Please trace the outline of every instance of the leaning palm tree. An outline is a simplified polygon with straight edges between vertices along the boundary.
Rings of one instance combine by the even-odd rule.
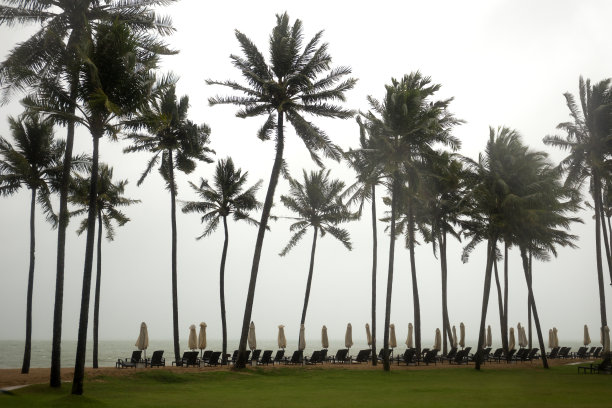
[[[165,182],[170,194],[171,213],[171,263],[174,353],[177,362],[180,358],[178,322],[177,249],[176,202],[177,189],[175,171],[180,171],[186,174],[193,172],[197,165],[197,161],[212,162],[209,154],[215,152],[208,148],[210,133],[210,128],[205,124],[198,125],[186,118],[189,105],[189,98],[184,96],[177,102],[174,84],[165,88],[133,119],[125,122],[126,126],[133,131],[126,138],[133,143],[123,151],[128,153],[145,151],[153,154],[136,185],[141,185],[153,168],[159,163],[159,172]],[[146,133],[135,133],[143,129]]]
[[[257,134],[260,139],[267,140],[274,136],[276,153],[262,212],[253,259],[239,346],[239,356],[235,367],[244,368],[246,361],[246,345],[263,242],[278,180],[284,163],[283,158],[285,138],[283,122],[287,119],[306,146],[316,164],[322,164],[319,152],[335,160],[341,160],[341,151],[322,130],[304,118],[303,114],[311,114],[316,116],[345,119],[353,116],[353,111],[342,108],[333,102],[345,100],[345,92],[353,88],[357,80],[351,78],[343,80],[351,71],[349,67],[330,68],[331,62],[327,44],[319,44],[323,32],[318,32],[307,44],[303,44],[302,22],[298,19],[290,26],[288,14],[277,15],[277,22],[269,39],[270,65],[265,61],[264,57],[251,40],[241,32],[236,31],[236,37],[245,56],[230,55],[234,66],[240,70],[247,84],[243,85],[234,81],[207,81],[207,83],[226,86],[244,95],[209,98],[210,105],[229,104],[243,107],[235,114],[242,118],[267,115],[267,119]]]
[[[356,216],[361,217],[364,204],[367,200],[371,202],[371,211],[372,233],[373,237],[372,244],[372,287],[371,304],[372,356],[376,355],[376,285],[377,281],[376,277],[377,271],[377,222],[376,199],[376,186],[382,183],[383,179],[381,172],[383,167],[376,158],[376,149],[374,144],[377,140],[371,136],[366,137],[367,129],[358,116],[357,121],[360,127],[360,148],[355,150],[350,150],[346,153],[347,161],[356,173],[357,180],[350,186],[345,191],[342,196],[348,198],[346,205],[358,204],[358,209]],[[377,365],[377,359],[373,357],[372,362],[373,367]]]
[[[432,95],[440,89],[440,85],[432,84],[429,77],[423,77],[418,71],[405,76],[400,80],[392,79],[392,84],[386,86],[386,95],[382,103],[368,96],[372,110],[363,115],[366,125],[370,130],[371,134],[378,138],[376,155],[383,165],[383,173],[386,179],[391,198],[389,267],[388,272],[384,341],[384,348],[388,351],[388,343],[396,228],[396,220],[400,208],[405,209],[407,221],[407,240],[410,253],[415,321],[415,347],[420,351],[420,315],[414,249],[415,217],[413,203],[421,178],[418,168],[435,154],[434,145],[439,144],[449,146],[453,149],[459,148],[460,142],[450,134],[452,127],[460,123],[447,109],[452,99],[431,102]],[[391,369],[386,351],[383,360],[385,370]],[[403,192],[406,187],[408,192]]]
[[[101,163],[98,178],[96,204],[96,216],[98,224],[97,237],[97,250],[96,283],[94,298],[93,333],[93,368],[98,368],[98,354],[99,346],[98,342],[100,299],[102,264],[102,242],[103,230],[106,229],[106,238],[109,242],[114,240],[115,230],[113,223],[120,227],[126,224],[130,220],[119,208],[141,202],[138,200],[130,199],[123,196],[128,180],[123,180],[113,183],[113,168]],[[82,176],[76,176],[71,184],[69,202],[79,207],[70,216],[84,215],[88,213],[89,199],[89,193],[91,184],[90,179]],[[88,218],[83,219],[77,232],[80,236],[88,228]]]
[[[579,188],[589,179],[589,186],[592,197],[595,216],[595,245],[597,272],[599,290],[601,327],[607,326],[607,320],[601,248],[601,227],[603,222],[602,199],[603,177],[606,172],[605,166],[612,153],[612,79],[605,79],[594,85],[580,77],[579,82],[579,91],[580,107],[576,102],[575,97],[569,92],[564,95],[573,121],[560,123],[557,128],[566,133],[565,137],[556,135],[546,136],[543,140],[545,144],[558,147],[570,153],[559,165],[566,171],[566,185]],[[610,273],[612,280],[612,267]]]
[[[350,251],[352,247],[348,231],[338,227],[339,224],[350,221],[354,216],[340,198],[341,193],[345,186],[344,181],[329,179],[330,170],[321,170],[308,174],[303,170],[303,184],[294,179],[290,179],[290,192],[288,196],[282,195],[281,200],[285,207],[296,213],[298,217],[286,217],[295,221],[290,227],[290,231],[294,232],[288,243],[279,254],[284,257],[304,236],[311,226],[313,230],[313,238],[308,276],[300,325],[304,325],[307,311],[313,274],[317,240],[318,235],[324,236],[328,233],[342,243]]]
[[[30,366],[32,322],[32,298],[34,281],[35,261],[35,212],[36,202],[40,204],[47,219],[55,225],[57,220],[51,206],[50,195],[57,185],[61,171],[61,163],[64,152],[65,143],[55,140],[53,134],[53,126],[51,122],[41,120],[39,116],[30,116],[22,119],[8,118],[9,124],[16,146],[14,147],[7,139],[0,137],[0,195],[12,195],[24,186],[31,191],[30,216],[30,254],[26,305],[26,330],[24,355],[21,373],[28,374]]]
[[[242,173],[241,169],[236,169],[231,158],[219,160],[216,168],[212,188],[207,180],[201,179],[199,187],[190,182],[191,186],[195,191],[202,201],[185,202],[182,211],[186,213],[197,213],[202,214],[201,221],[206,223],[206,227],[203,233],[198,239],[208,236],[215,231],[222,219],[224,230],[224,242],[222,252],[220,268],[220,302],[222,329],[222,365],[227,363],[227,332],[225,302],[225,267],[229,238],[227,217],[232,215],[235,221],[245,221],[255,226],[260,223],[250,216],[249,212],[261,208],[261,203],[256,198],[256,194],[262,184],[261,180],[244,191],[247,180],[248,172]]]
[[[18,24],[41,24],[40,29],[27,40],[17,45],[0,65],[0,86],[3,90],[3,103],[10,99],[14,91],[26,89],[37,89],[41,80],[51,78],[63,78],[61,84],[64,95],[64,102],[61,106],[67,116],[58,123],[67,126],[67,134],[63,168],[64,168],[60,189],[56,276],[50,384],[53,387],[61,387],[61,342],[66,231],[68,220],[67,200],[74,139],[75,121],[74,116],[77,110],[78,100],[78,87],[83,55],[81,51],[88,48],[92,40],[91,35],[98,23],[118,20],[129,24],[133,29],[143,32],[154,30],[163,35],[171,34],[174,30],[170,18],[155,16],[154,7],[171,3],[177,0],[135,0],[131,1],[113,0],[100,1],[84,0],[36,0],[26,1],[0,0],[0,25],[12,26]]]

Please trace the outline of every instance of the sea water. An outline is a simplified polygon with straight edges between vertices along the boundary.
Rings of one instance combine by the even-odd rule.
[[[98,358],[99,366],[114,366],[119,358],[124,359],[130,357],[133,350],[137,350],[132,340],[104,340],[99,342],[99,353]],[[21,368],[24,350],[24,341],[0,340],[0,369],[13,368]],[[47,341],[32,341],[31,367],[51,367],[51,340]],[[149,356],[156,350],[164,350],[164,356],[169,365],[174,360],[172,340],[156,340],[150,339],[149,347],[144,353]],[[62,340],[61,367],[74,367],[77,342],[73,340]],[[276,339],[257,340],[257,348],[264,350],[278,350]],[[320,339],[307,339],[304,354],[309,355],[315,350],[321,349]],[[329,340],[329,355],[333,355],[339,349],[344,347],[344,339]],[[207,343],[207,350],[221,351],[221,339],[209,339]],[[360,349],[369,348],[366,342],[355,341],[350,350],[350,355],[356,355]],[[88,341],[86,355],[86,366],[92,367],[93,342]],[[227,350],[229,354],[238,348],[239,339],[228,340]],[[574,352],[581,346],[581,342],[571,341],[559,345],[571,347]],[[293,344],[288,343],[286,354],[289,358],[293,351],[297,349],[297,341]],[[403,353],[405,349],[405,344],[399,344],[395,351]],[[466,345],[475,349],[476,341],[466,341]],[[382,339],[377,341],[377,346],[380,350],[382,345]],[[422,348],[431,347],[430,343],[423,343]],[[186,351],[182,343],[181,352]],[[590,346],[599,345],[594,343]]]

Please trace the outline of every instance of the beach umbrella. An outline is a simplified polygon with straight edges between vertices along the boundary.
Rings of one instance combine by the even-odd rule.
[[[248,346],[251,351],[257,349],[256,340],[255,326],[253,321],[250,322],[247,340],[248,342]]]
[[[322,339],[322,348],[324,349],[328,349],[329,347],[329,343],[327,331],[327,328],[324,324],[322,327],[321,337]]]
[[[526,347],[528,342],[527,341],[525,333],[524,328],[519,322],[517,326],[518,336],[518,343],[520,348],[522,348]]]
[[[584,335],[583,342],[584,346],[588,346],[591,342],[591,340],[589,334],[588,327],[585,323],[584,328]]]
[[[365,324],[366,333],[366,337],[368,346],[371,346],[372,344],[372,338],[370,330],[370,327],[368,323]]]
[[[299,339],[298,350],[302,351],[306,348],[305,335],[305,328],[303,324],[300,325]]]
[[[146,348],[147,350],[149,344],[148,331],[147,326],[145,322],[141,322],[140,330],[138,338],[135,344],[135,345],[138,349],[139,350],[144,350],[145,358],[146,360]]]
[[[491,327],[489,324],[487,328],[486,346],[487,347],[492,347],[492,332]]]
[[[548,347],[552,349],[554,346],[553,334],[552,329],[549,329],[548,343]]]
[[[559,347],[558,332],[556,328],[557,327],[553,327],[553,341],[554,347]]]
[[[460,337],[459,346],[463,349],[465,346],[465,326],[463,322],[461,322],[460,325]]]
[[[610,330],[608,326],[604,326],[603,330],[604,334],[604,336],[603,353],[604,357],[609,357],[610,351]]]
[[[286,348],[287,341],[284,333],[284,325],[279,325],[278,327],[279,331],[278,332],[277,343],[279,348],[284,349]]]
[[[352,327],[351,323],[348,323],[345,335],[345,347],[349,349],[353,345],[352,334]]]
[[[390,324],[389,329],[390,327],[389,342],[389,347],[393,349],[393,348],[397,347],[396,335],[395,330],[395,326],[394,324]]]
[[[453,324],[452,331],[452,347],[456,348],[458,346],[457,335],[456,328]]]
[[[521,331],[522,329],[523,343],[523,347],[527,347],[529,343],[526,332],[525,326],[522,326]]]
[[[198,344],[196,332],[196,326],[192,324],[189,327],[188,347],[190,350],[194,350],[198,348]]]
[[[414,348],[413,341],[413,327],[412,323],[409,323],[408,326],[408,334],[406,342],[405,342],[408,348]]]
[[[515,328],[511,327],[509,333],[509,341],[508,350],[513,350],[515,347],[515,338],[514,329]]]
[[[435,339],[434,344],[432,348],[435,350],[441,350],[441,333],[439,328],[437,328],[435,332]]]
[[[198,336],[198,347],[201,351],[201,355],[202,354],[202,350],[206,349],[207,344],[206,335],[206,327],[207,327],[206,323],[202,322],[199,324],[200,328]]]

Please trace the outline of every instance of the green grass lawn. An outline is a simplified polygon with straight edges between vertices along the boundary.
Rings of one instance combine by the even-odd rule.
[[[316,369],[306,370],[295,368],[268,370],[253,369],[243,372],[223,372],[175,373],[159,370],[147,370],[130,377],[108,377],[85,382],[85,396],[78,397],[69,395],[70,384],[65,384],[61,390],[53,390],[45,385],[31,386],[0,396],[0,407],[220,407],[224,408],[241,407],[427,407],[612,407],[612,376],[600,375],[578,375],[575,367],[552,367],[550,370],[522,368],[499,370],[488,369],[478,372],[471,367],[458,369],[398,370],[390,372],[363,370]]]

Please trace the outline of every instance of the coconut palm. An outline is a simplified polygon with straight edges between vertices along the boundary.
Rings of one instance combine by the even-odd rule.
[[[154,30],[163,36],[174,31],[170,18],[155,16],[154,7],[171,3],[176,0],[93,1],[89,0],[36,0],[26,1],[0,0],[0,25],[12,26],[18,24],[40,24],[41,28],[29,39],[17,45],[0,65],[0,85],[4,90],[3,101],[9,100],[14,91],[30,88],[37,88],[41,80],[51,78],[63,78],[61,85],[64,95],[64,102],[61,107],[67,115],[60,123],[67,126],[67,134],[63,168],[64,172],[60,188],[57,263],[50,384],[53,388],[61,386],[60,368],[61,364],[61,341],[65,247],[68,218],[67,200],[74,138],[75,121],[74,117],[78,101],[78,86],[83,56],[81,50],[87,49],[91,41],[91,35],[98,23],[118,20],[129,24],[133,29],[144,32]]]
[[[372,246],[372,276],[371,317],[372,355],[376,355],[377,350],[376,345],[376,301],[377,247],[377,222],[376,199],[376,186],[382,182],[381,165],[376,157],[376,149],[374,145],[376,139],[369,135],[366,137],[367,129],[358,116],[357,121],[360,127],[360,148],[356,150],[351,150],[346,153],[347,161],[356,173],[357,181],[347,188],[342,197],[348,197],[346,205],[358,204],[357,217],[361,217],[364,204],[367,200],[371,202],[371,210],[372,232],[373,237]],[[377,359],[373,357],[372,362],[373,367],[377,365]]]
[[[392,79],[392,84],[386,86],[386,95],[382,103],[371,97],[368,97],[372,110],[363,115],[367,128],[381,141],[376,144],[378,148],[376,155],[380,158],[391,198],[390,233],[390,248],[385,321],[384,347],[388,350],[388,339],[389,331],[396,227],[395,223],[400,208],[405,209],[407,220],[407,239],[410,255],[415,313],[415,347],[420,351],[420,315],[414,251],[414,242],[415,222],[412,202],[418,190],[420,175],[418,168],[423,162],[434,156],[435,152],[433,146],[438,143],[458,149],[460,142],[449,133],[452,127],[460,123],[447,109],[452,99],[437,101],[430,100],[434,93],[439,89],[441,85],[431,84],[430,77],[423,77],[418,71],[405,76],[400,80]],[[388,358],[384,357],[383,362],[385,370],[390,370]],[[403,188],[409,188],[409,193],[403,192]]]
[[[26,307],[26,330],[24,355],[21,373],[28,374],[30,366],[32,322],[32,298],[34,281],[35,261],[35,212],[36,202],[40,204],[47,219],[55,225],[57,221],[51,205],[50,194],[57,186],[61,172],[61,163],[64,152],[65,143],[55,140],[53,134],[53,125],[48,121],[43,121],[37,116],[32,116],[19,119],[9,117],[8,121],[15,144],[15,148],[6,138],[0,137],[0,195],[13,195],[23,187],[29,189],[31,193],[30,214],[30,253]]]
[[[250,211],[261,208],[261,204],[256,198],[256,194],[262,184],[261,180],[254,185],[245,190],[248,172],[242,173],[241,169],[236,169],[231,158],[219,160],[216,167],[212,188],[207,180],[201,179],[199,186],[189,183],[202,201],[195,201],[185,202],[182,211],[186,213],[197,213],[202,214],[201,222],[206,223],[205,231],[197,239],[208,236],[215,231],[222,219],[224,230],[224,242],[222,252],[220,268],[220,300],[222,331],[222,363],[225,364],[227,360],[227,332],[225,302],[225,267],[229,238],[227,217],[232,216],[235,221],[245,221],[253,225],[260,224],[249,215]]]
[[[190,99],[185,95],[177,101],[174,84],[169,87],[165,87],[147,107],[141,110],[136,118],[125,122],[126,127],[134,131],[126,136],[133,144],[123,150],[128,153],[145,151],[153,154],[136,185],[141,185],[153,168],[159,163],[159,172],[164,180],[170,193],[171,213],[171,264],[174,352],[176,360],[180,359],[178,323],[177,261],[176,197],[177,193],[175,171],[180,171],[186,174],[193,172],[197,165],[197,161],[212,162],[209,154],[215,152],[208,148],[210,133],[210,128],[205,124],[198,125],[188,119],[187,114]],[[147,133],[135,133],[143,129]]]
[[[244,367],[246,362],[246,345],[254,298],[255,289],[263,241],[278,180],[282,168],[285,139],[284,122],[286,118],[306,146],[313,160],[321,166],[320,152],[331,159],[340,160],[342,152],[329,138],[324,131],[307,120],[303,115],[308,114],[322,117],[346,119],[353,116],[353,111],[342,108],[333,102],[346,100],[344,94],[355,85],[356,79],[342,79],[352,71],[347,67],[330,68],[331,60],[326,43],[320,44],[322,32],[318,32],[308,43],[304,44],[302,22],[296,19],[291,26],[288,14],[276,15],[277,21],[269,40],[270,64],[265,61],[264,57],[251,40],[240,31],[236,31],[236,37],[240,44],[244,56],[230,55],[233,65],[240,70],[247,84],[243,85],[235,81],[207,81],[207,83],[225,86],[242,93],[242,96],[213,97],[208,100],[211,105],[230,104],[243,107],[235,114],[242,118],[266,115],[267,119],[257,134],[260,139],[267,140],[274,136],[276,152],[264,203],[254,253],[239,346],[239,356],[235,367]]]
[[[279,255],[284,256],[300,241],[312,226],[313,232],[313,238],[308,276],[300,325],[304,325],[307,311],[313,274],[317,240],[319,234],[322,238],[328,233],[342,243],[350,251],[352,247],[348,231],[337,226],[340,224],[349,221],[355,217],[341,200],[340,196],[345,187],[344,182],[329,178],[330,170],[321,170],[308,173],[303,171],[304,184],[294,179],[290,179],[290,192],[289,196],[282,195],[281,200],[285,207],[296,213],[298,217],[286,217],[295,221],[290,227],[290,231],[294,233]]]
[[[99,346],[98,342],[100,299],[102,264],[102,241],[103,231],[106,230],[106,238],[109,242],[113,240],[115,235],[114,223],[121,227],[131,220],[118,208],[141,202],[138,200],[130,199],[123,196],[128,180],[113,181],[113,168],[101,163],[99,170],[96,203],[96,216],[98,224],[97,237],[97,250],[96,283],[94,299],[93,332],[93,368],[98,368],[98,354]],[[71,216],[83,215],[88,213],[90,182],[89,178],[77,175],[71,184],[69,203],[79,206],[77,210],[72,212]],[[83,219],[77,232],[80,236],[88,228],[88,218]]]
[[[570,92],[564,94],[572,121],[560,123],[556,128],[566,133],[565,137],[557,135],[547,136],[543,140],[545,144],[558,147],[569,152],[568,156],[559,164],[566,172],[566,185],[571,186],[582,187],[585,181],[589,178],[589,185],[594,204],[595,221],[596,259],[600,304],[601,327],[607,326],[607,321],[601,247],[602,205],[602,190],[603,186],[602,177],[606,174],[605,163],[609,160],[612,149],[612,79],[605,79],[594,85],[580,77],[579,82],[579,93],[580,107]],[[610,271],[612,280],[612,268]]]

